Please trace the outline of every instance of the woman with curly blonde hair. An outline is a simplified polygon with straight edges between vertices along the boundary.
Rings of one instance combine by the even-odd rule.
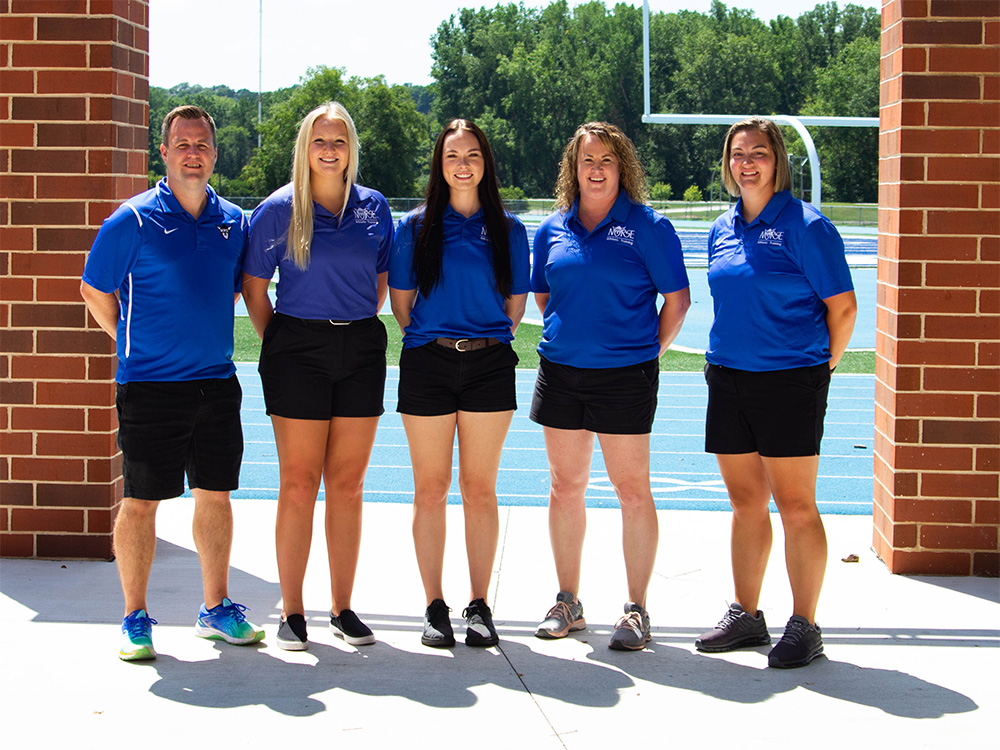
[[[669,221],[642,203],[647,195],[645,174],[631,140],[617,127],[600,121],[581,125],[564,150],[556,191],[559,210],[542,222],[535,236],[531,287],[543,318],[540,362],[530,417],[543,426],[550,473],[549,528],[559,587],[556,603],[534,633],[541,638],[560,638],[586,627],[578,592],[586,519],[585,493],[589,479],[595,433],[600,441],[606,469],[621,506],[628,597],[624,616],[618,620],[608,646],[621,650],[642,650],[650,639],[650,622],[645,607],[658,541],[657,517],[649,480],[650,434],[657,401],[659,357],[676,337],[691,301],[678,237]],[[657,295],[663,295],[662,308],[657,312]]]

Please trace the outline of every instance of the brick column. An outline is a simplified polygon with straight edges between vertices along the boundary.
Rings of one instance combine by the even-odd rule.
[[[1000,568],[998,478],[1000,462],[1000,187],[1000,24],[996,0],[886,0],[883,7],[880,115],[880,194],[874,484],[874,547],[893,573],[997,576]]]
[[[79,282],[87,252],[102,220],[123,200],[145,188],[147,180],[148,57],[148,3],[144,0],[0,0],[0,338],[0,556],[111,559],[111,526],[122,496],[113,382],[116,363],[113,344],[88,314],[79,294]]]

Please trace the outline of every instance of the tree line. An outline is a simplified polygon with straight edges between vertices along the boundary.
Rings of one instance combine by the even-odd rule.
[[[432,85],[389,85],[384,78],[347,77],[343,69],[328,67],[309,69],[299,85],[262,94],[262,122],[257,124],[257,92],[183,84],[167,89],[150,87],[150,178],[164,173],[159,151],[159,125],[164,114],[179,103],[199,104],[212,113],[218,128],[219,156],[216,178],[224,195],[264,196],[288,181],[297,122],[312,108],[333,98],[344,103],[356,121],[361,147],[360,181],[392,197],[421,196],[433,140],[443,123],[457,116],[475,120],[489,136],[507,196],[551,197],[561,150],[580,122],[605,119],[621,127],[634,140],[649,174],[654,199],[718,193],[718,165],[725,126],[643,125],[642,9],[621,2],[611,8],[597,0],[571,8],[566,0],[556,0],[540,10],[513,3],[489,8],[459,10],[440,24],[432,38]],[[721,0],[714,0],[709,12],[650,13],[651,108],[653,112],[878,116],[880,18],[875,9],[827,1],[793,19],[782,15],[766,24],[748,10],[727,7]],[[826,201],[877,201],[878,134],[876,129],[811,128],[822,166]],[[793,129],[784,129],[790,153],[801,159],[806,151]]]

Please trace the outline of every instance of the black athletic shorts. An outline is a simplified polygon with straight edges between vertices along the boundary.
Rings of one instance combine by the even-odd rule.
[[[706,452],[720,454],[740,454],[756,452],[765,457],[795,457],[819,455],[831,373],[827,362],[815,366],[763,372],[746,371],[706,363],[705,374],[709,392],[706,422]]]
[[[475,412],[498,412],[516,409],[515,369],[519,359],[510,344],[500,343],[472,351],[459,351],[432,342],[418,347],[405,347],[401,353],[397,412],[419,416],[438,416],[462,411]]]
[[[534,421],[545,426],[562,429],[582,429],[605,434],[650,434],[657,404],[659,363],[657,359],[629,366],[613,368],[579,368],[555,363],[541,357],[529,416]]]
[[[264,332],[258,370],[261,377],[267,414],[293,419],[328,420],[334,417],[377,417],[383,413],[387,337],[384,325],[377,316],[347,323],[338,323],[325,320],[307,320],[276,313]]]
[[[123,453],[124,496],[144,500],[162,500],[183,494],[185,473],[190,488],[212,491],[231,491],[238,488],[243,446],[240,412],[242,392],[236,375],[229,378],[170,382],[140,381],[117,385],[116,404],[119,422],[118,445]]]

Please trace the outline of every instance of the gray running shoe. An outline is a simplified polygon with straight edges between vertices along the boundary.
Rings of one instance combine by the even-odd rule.
[[[793,668],[805,666],[816,657],[823,653],[823,645],[821,635],[821,630],[818,625],[809,623],[805,618],[794,614],[788,621],[782,638],[768,654],[768,666],[775,668]]]
[[[757,615],[753,616],[746,612],[740,604],[733,602],[715,628],[701,635],[695,642],[696,649],[703,652],[716,653],[769,644],[771,640],[764,617],[763,612],[758,610]]]
[[[626,602],[624,609],[625,614],[617,622],[609,643],[609,648],[616,650],[642,650],[651,639],[649,616],[645,609],[639,605],[632,602]]]
[[[557,596],[557,602],[548,612],[544,621],[540,623],[535,632],[535,636],[544,639],[556,639],[565,637],[569,632],[582,630],[586,628],[582,603],[574,600],[575,596],[571,592],[560,591]]]

